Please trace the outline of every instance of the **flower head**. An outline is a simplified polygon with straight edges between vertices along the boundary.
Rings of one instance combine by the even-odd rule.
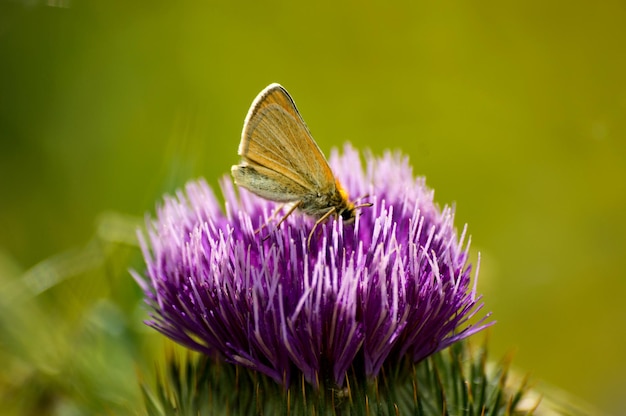
[[[329,160],[334,172],[352,196],[365,196],[374,206],[362,209],[353,224],[343,224],[341,218],[330,220],[316,228],[309,247],[306,240],[316,220],[298,213],[289,216],[278,229],[272,216],[277,204],[259,198],[244,190],[237,195],[230,177],[220,182],[226,205],[224,210],[205,181],[191,182],[174,197],[167,197],[157,212],[157,219],[148,223],[147,239],[140,236],[147,267],[145,278],[134,273],[154,311],[148,324],[182,345],[258,371],[285,385],[301,375],[316,388],[323,379],[342,387],[347,372],[354,364],[362,368],[367,377],[375,377],[384,365],[407,357],[416,362],[488,326],[485,316],[473,325],[467,322],[482,306],[470,281],[471,266],[467,264],[469,243],[465,243],[465,231],[458,237],[453,224],[453,210],[447,207],[441,210],[433,203],[433,192],[426,187],[423,177],[415,179],[407,158],[389,152],[379,159],[368,154],[364,171],[357,151],[347,145],[342,155],[335,151]]]

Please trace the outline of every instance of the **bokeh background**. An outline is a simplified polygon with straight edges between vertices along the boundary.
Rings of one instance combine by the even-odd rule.
[[[84,414],[96,409],[119,413],[139,408],[138,374],[151,373],[169,344],[140,323],[146,316],[139,290],[126,270],[143,267],[134,232],[165,192],[172,192],[188,180],[203,176],[213,185],[234,165],[243,119],[254,96],[270,82],[281,82],[290,92],[324,152],[347,141],[375,153],[398,148],[410,156],[416,174],[425,175],[440,204],[456,204],[458,228],[468,222],[474,250],[482,255],[479,289],[498,323],[488,334],[494,359],[514,350],[514,366],[522,372],[531,372],[539,390],[561,389],[609,414],[625,414],[626,381],[626,267],[626,5],[621,1],[581,2],[478,2],[463,4],[412,2],[282,2],[7,0],[0,3],[0,293],[0,401],[10,413]]]

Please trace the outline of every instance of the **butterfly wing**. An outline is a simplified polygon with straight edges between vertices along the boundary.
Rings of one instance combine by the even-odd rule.
[[[309,191],[301,185],[286,177],[282,176],[274,171],[259,165],[251,165],[243,162],[242,164],[233,166],[231,171],[236,183],[241,186],[266,199],[278,202],[289,202],[300,201]]]
[[[271,84],[259,94],[253,103],[246,118],[238,153],[243,158],[243,163],[233,168],[233,173],[238,183],[263,197],[277,201],[294,201],[311,194],[325,194],[335,189],[335,178],[323,154],[315,142],[297,109],[293,100],[281,85]]]

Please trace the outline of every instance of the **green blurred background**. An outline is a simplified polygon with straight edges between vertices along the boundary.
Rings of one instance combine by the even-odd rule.
[[[280,82],[290,91],[323,151],[348,141],[379,154],[385,149],[400,149],[410,156],[416,174],[425,175],[440,204],[456,203],[458,227],[468,222],[474,250],[482,255],[479,289],[498,323],[489,334],[494,359],[515,350],[514,366],[531,373],[541,390],[557,386],[609,413],[626,413],[626,309],[624,305],[626,240],[626,6],[623,1],[582,2],[483,2],[471,4],[424,4],[417,2],[325,2],[314,5],[290,2],[139,1],[5,1],[0,4],[0,292],[0,400],[14,412],[78,414],[104,408],[116,414],[138,408],[137,374],[150,373],[169,344],[140,323],[146,316],[139,291],[126,269],[143,267],[133,232],[164,192],[172,192],[190,179],[203,176],[214,186],[238,159],[236,153],[244,117],[254,96],[270,82]]]

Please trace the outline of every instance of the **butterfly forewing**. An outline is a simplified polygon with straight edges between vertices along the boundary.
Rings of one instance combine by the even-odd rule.
[[[304,193],[324,193],[334,188],[335,182],[333,174],[321,151],[315,142],[298,112],[293,101],[285,90],[277,84],[273,84],[264,90],[253,103],[246,120],[240,146],[239,153],[252,168],[257,168],[259,174],[264,174],[268,180],[280,182],[288,179],[302,189]]]

